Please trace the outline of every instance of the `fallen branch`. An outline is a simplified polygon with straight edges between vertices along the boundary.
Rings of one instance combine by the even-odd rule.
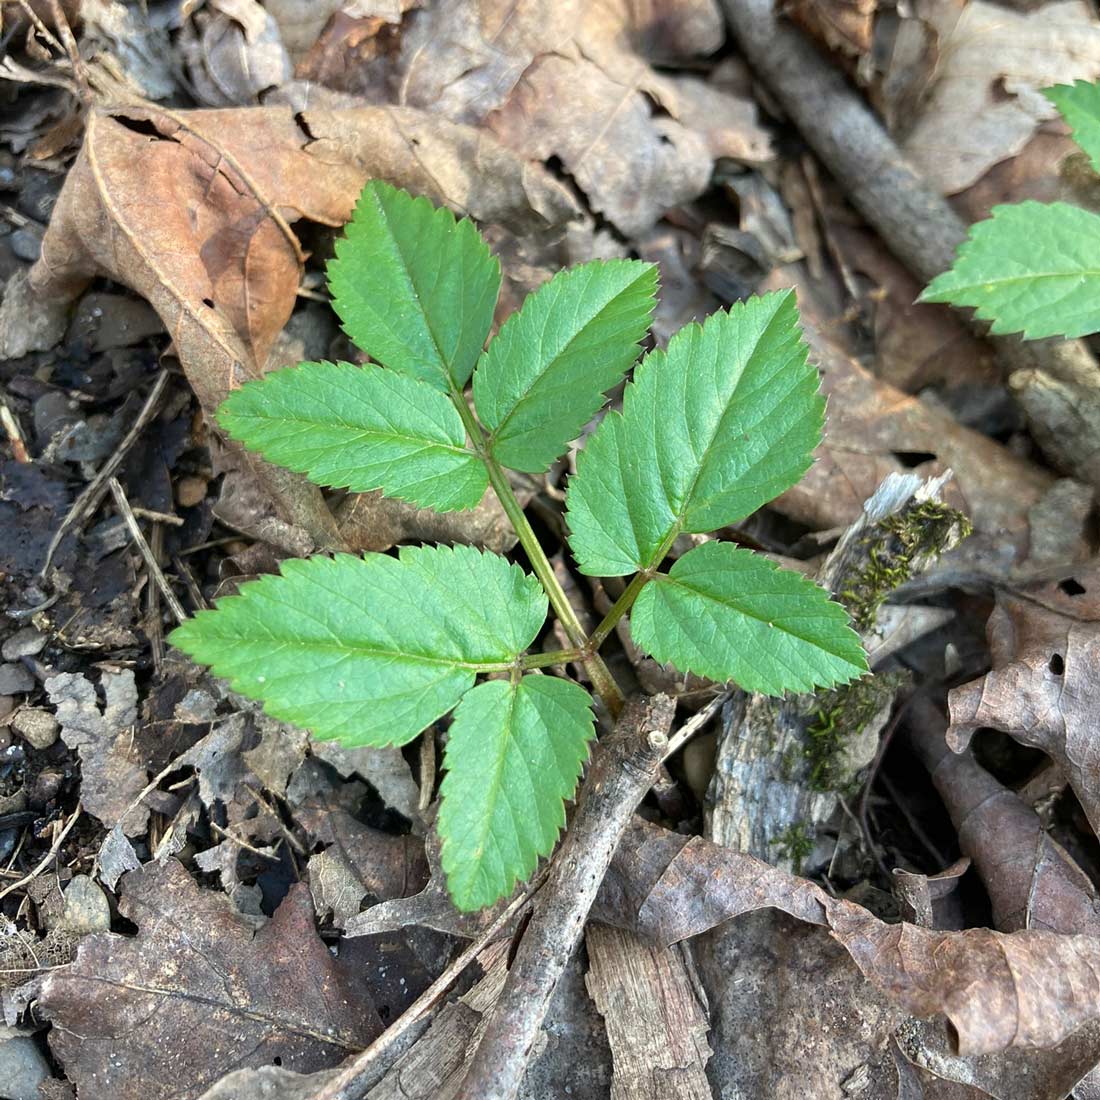
[[[587,916],[615,851],[634,810],[654,782],[666,752],[675,703],[666,695],[630,701],[609,738],[600,742],[583,785],[577,809],[563,844],[554,858],[547,883],[534,903],[534,913],[521,939],[503,991],[455,1100],[511,1100],[517,1095],[554,991],[579,941]]]

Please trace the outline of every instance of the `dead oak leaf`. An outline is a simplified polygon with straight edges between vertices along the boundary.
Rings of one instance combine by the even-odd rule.
[[[1072,787],[1094,830],[1100,833],[1100,746],[1095,733],[1096,714],[1100,713],[1100,616],[1096,607],[1100,584],[1100,569],[1082,570],[1072,581],[1038,587],[1018,594],[1001,593],[986,625],[993,669],[984,677],[952,690],[949,697],[951,724],[947,743],[958,752],[966,747],[977,728],[990,727],[1007,733],[1019,742],[1044,751],[1057,764]]]
[[[232,1070],[276,1064],[303,1074],[332,1067],[349,1053],[365,1047],[382,1029],[366,991],[317,936],[307,887],[296,884],[270,921],[260,927],[234,910],[224,896],[200,889],[180,863],[173,860],[162,867],[152,865],[124,877],[120,911],[139,927],[134,937],[100,933],[84,939],[72,966],[52,972],[43,986],[40,1003],[53,1024],[50,1045],[84,1100],[185,1100],[202,1092]]]
[[[664,946],[700,934],[732,918],[761,909],[778,909],[801,921],[827,927],[870,982],[907,1013],[920,1017],[947,1016],[959,1055],[982,1054],[1020,1048],[1054,1048],[1082,1026],[1100,1019],[1100,937],[1029,929],[1007,934],[980,928],[952,931],[927,930],[908,923],[888,924],[853,902],[833,898],[817,885],[754,858],[697,837],[687,839],[635,818],[618,850],[593,911],[594,918],[635,930]]]

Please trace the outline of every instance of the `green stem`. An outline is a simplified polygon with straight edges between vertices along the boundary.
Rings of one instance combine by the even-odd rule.
[[[642,572],[635,575],[590,636],[589,645],[592,650],[598,650],[610,634],[618,622],[631,608],[642,589],[653,577],[647,572]]]
[[[542,653],[526,654],[521,659],[521,665],[524,670],[529,670],[576,662],[583,662],[585,658],[584,650],[578,648],[574,649],[548,651]]]
[[[646,567],[636,574],[593,632],[588,641],[588,648],[594,652],[599,649],[622,617],[630,610],[642,589],[654,576],[658,567],[665,559],[680,532],[678,523],[667,535],[654,554]]]
[[[477,453],[485,465],[490,482],[528,557],[571,644],[579,650],[585,650],[587,640],[583,628],[529,522],[501,466],[489,452],[485,434],[459,390],[452,386],[451,397]],[[591,649],[581,659],[594,687],[613,717],[617,717],[625,701],[621,691],[603,660]]]

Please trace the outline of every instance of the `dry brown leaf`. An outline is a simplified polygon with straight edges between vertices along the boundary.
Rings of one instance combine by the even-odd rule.
[[[1057,1045],[1079,1028],[1100,1018],[1100,937],[1028,930],[1007,934],[984,929],[939,932],[909,924],[887,924],[854,903],[832,897],[814,883],[782,871],[747,854],[734,852],[697,837],[687,839],[636,819],[622,842],[593,914],[597,919],[633,928],[657,943],[668,945],[699,934],[735,916],[764,908],[776,908],[802,921],[827,927],[868,979],[904,1011],[915,1016],[945,1015],[953,1029],[959,1054],[986,1054],[1014,1048],[1048,1048]]]
[[[119,824],[127,836],[140,836],[145,832],[150,810],[143,804],[132,805],[148,783],[148,774],[134,743],[133,728],[137,718],[137,692],[132,671],[104,672],[100,681],[104,696],[102,711],[95,685],[80,673],[60,673],[47,679],[45,687],[61,727],[61,739],[80,754],[81,766],[81,804],[110,830]]]
[[[713,161],[705,137],[684,127],[669,117],[655,117],[641,84],[643,64],[635,60],[625,73],[610,75],[592,61],[545,54],[528,68],[507,102],[489,117],[488,126],[506,145],[540,161],[557,156],[588,199],[589,205],[627,235],[648,231],[667,209],[697,197],[708,185]]]
[[[281,85],[292,76],[291,60],[283,44],[278,23],[256,0],[208,0],[204,7],[184,23],[179,40],[179,46],[188,68],[196,100],[203,106],[214,107],[246,106],[257,102],[264,91]]]
[[[714,0],[668,0],[644,3],[610,0],[599,3],[496,0],[446,0],[407,19],[393,64],[392,85],[400,89],[400,102],[435,111],[454,121],[484,125],[521,156],[538,160],[558,159],[595,209],[627,235],[647,231],[667,209],[699,196],[708,184],[715,155],[753,161],[770,158],[770,147],[749,100],[688,78],[678,82],[658,74],[649,62],[712,52],[722,41],[722,24]]]
[[[1001,592],[986,627],[993,665],[990,674],[951,691],[948,742],[957,752],[965,748],[976,730],[984,726],[1004,731],[1022,743],[1045,751],[1064,773],[1095,831],[1100,831],[1100,745],[1095,734],[1096,716],[1100,711],[1100,616],[1097,612],[1100,573],[1094,565],[1067,580],[1015,593]]]
[[[404,12],[419,5],[419,0],[265,0],[265,8],[278,23],[283,43],[295,62],[299,62],[315,43],[329,19],[341,12],[352,18],[378,18],[392,24],[399,23]]]
[[[1100,935],[1100,899],[1094,886],[1070,855],[1046,833],[1036,812],[985,770],[967,749],[957,754],[949,749],[943,735],[947,722],[937,707],[917,699],[911,708],[910,736],[950,814],[962,849],[973,861],[992,902],[994,925],[1003,932],[1032,927],[1058,932]]]
[[[993,165],[1020,152],[1042,122],[1057,116],[1053,105],[1039,93],[1047,85],[1100,77],[1100,30],[1090,6],[1082,0],[1058,0],[1033,10],[1020,11],[986,0],[975,0],[961,7],[941,0],[927,6],[926,20],[938,37],[939,65],[926,98],[902,143],[903,150],[927,179],[950,195],[971,186]]]
[[[296,815],[316,843],[325,845],[324,851],[310,860],[310,883],[318,913],[332,912],[336,927],[344,928],[350,919],[358,915],[364,899],[372,904],[395,898],[404,898],[421,890],[429,880],[423,841],[417,837],[384,833],[364,825],[345,811],[318,804],[307,804],[296,811]]]
[[[784,10],[792,19],[829,48],[851,58],[861,58],[871,50],[877,0],[792,0]]]
[[[52,1022],[51,1047],[83,1100],[178,1100],[182,1083],[190,1096],[202,1092],[231,1070],[277,1063],[289,1070],[306,1073],[328,1068],[371,1041],[382,1029],[361,978],[331,954],[316,932],[307,887],[295,885],[274,916],[259,927],[233,910],[224,896],[201,890],[178,862],[171,861],[163,867],[152,865],[124,877],[120,911],[139,927],[135,937],[99,933],[83,940],[73,966],[52,972],[44,983],[39,1003]]]

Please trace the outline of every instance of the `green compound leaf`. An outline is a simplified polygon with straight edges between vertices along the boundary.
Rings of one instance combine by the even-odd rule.
[[[632,640],[661,663],[670,663],[683,672],[693,672],[718,682],[731,680],[746,691],[775,695],[851,681],[869,670],[859,636],[850,628],[847,612],[822,589],[797,573],[782,569],[761,556],[727,543],[712,542],[696,547],[679,559],[668,574],[659,574],[640,593],[630,616]]]
[[[572,796],[594,729],[588,693],[575,683],[545,675],[527,674],[517,684],[501,680],[483,682],[463,697],[455,712],[449,734],[438,826],[443,841],[442,860],[452,898],[460,909],[475,910],[511,893],[517,880],[525,879],[534,871],[539,857],[550,853],[565,822],[564,801]]]
[[[491,434],[493,455],[506,467],[533,473],[544,472],[601,406],[605,392],[617,383],[637,359],[639,344],[649,329],[655,304],[657,274],[654,266],[636,261],[593,261],[561,272],[528,297],[520,309],[507,319],[477,367],[472,387],[478,416]]]
[[[418,379],[375,366],[359,367],[346,363],[316,362],[273,372],[234,391],[219,408],[218,423],[232,436],[269,461],[303,474],[319,485],[363,492],[379,489],[390,496],[439,511],[472,508],[479,502],[489,483],[483,462],[465,446],[467,436],[457,411],[445,395]]]
[[[1043,90],[1043,94],[1054,104],[1071,127],[1074,139],[1088,156],[1095,172],[1100,172],[1100,84],[1078,80],[1072,85],[1059,85]]]
[[[466,220],[457,222],[451,212],[376,180],[366,186],[327,269],[333,304],[348,335],[358,346],[387,367],[420,378],[445,391],[466,385],[491,326],[500,283],[500,267],[473,224]]]
[[[817,376],[801,340],[794,293],[782,292],[756,297],[710,317],[703,326],[688,325],[673,337],[666,351],[647,355],[625,392],[622,413],[609,413],[578,457],[576,476],[570,480],[567,500],[572,549],[583,574],[615,577],[657,566],[679,531],[707,533],[748,515],[797,482],[811,464],[813,450],[820,440],[825,410]]]
[[[992,322],[991,333],[998,335],[1021,333],[1030,340],[1058,336],[1074,338],[1100,331],[1100,216],[1065,203],[1044,204],[1030,201],[994,207],[991,218],[972,225],[968,239],[960,246],[953,268],[935,278],[919,300],[976,308],[978,317]]]
[[[477,672],[504,668],[533,641],[545,618],[548,603],[536,579],[500,557],[460,545],[453,548],[404,548],[398,558],[377,554],[285,561],[280,575],[265,576],[175,629],[169,640],[248,697],[261,701],[269,714],[308,729],[321,739],[337,738],[347,746],[403,744],[452,708],[473,684]]]

